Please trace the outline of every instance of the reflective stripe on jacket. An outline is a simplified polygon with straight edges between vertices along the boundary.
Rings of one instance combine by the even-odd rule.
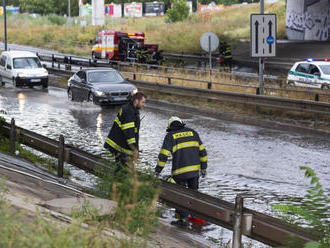
[[[162,147],[159,154],[156,168],[156,172],[160,173],[164,167],[169,157],[172,155],[172,174],[175,179],[187,179],[199,176],[199,169],[207,169],[207,153],[205,148],[197,132],[189,128],[184,127],[178,130],[168,132],[164,139]]]
[[[124,153],[128,155],[133,155],[133,153],[129,146],[131,144],[135,145],[138,149],[139,140],[140,118],[139,111],[134,107],[132,102],[124,105],[119,111],[115,119],[112,127],[107,137],[105,142],[104,147],[108,149],[112,152],[119,152]]]

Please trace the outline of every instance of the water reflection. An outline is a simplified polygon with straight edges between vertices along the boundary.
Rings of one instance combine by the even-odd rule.
[[[19,111],[22,113],[23,113],[25,108],[26,98],[25,94],[22,92],[18,92],[17,96],[18,102]]]

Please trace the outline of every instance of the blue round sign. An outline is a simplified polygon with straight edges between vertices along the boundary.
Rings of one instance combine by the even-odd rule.
[[[266,42],[270,45],[274,43],[274,37],[272,36],[268,36],[266,40]]]

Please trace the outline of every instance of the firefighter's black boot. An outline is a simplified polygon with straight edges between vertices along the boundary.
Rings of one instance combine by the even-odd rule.
[[[189,223],[187,219],[178,219],[180,220],[173,221],[172,220],[171,225],[174,225],[182,227],[188,227],[189,225]]]

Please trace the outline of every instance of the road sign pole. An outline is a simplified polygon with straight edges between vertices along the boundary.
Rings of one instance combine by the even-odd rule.
[[[259,57],[259,92],[262,96],[264,94],[264,90],[263,77],[264,61],[265,60],[261,57]],[[260,0],[260,14],[264,14],[264,0]]]
[[[212,83],[212,58],[211,43],[211,36],[208,36],[209,48],[209,71],[210,69],[209,74],[209,85],[213,84]]]
[[[7,50],[7,24],[6,9],[6,0],[3,0],[3,8],[4,24],[4,46],[6,52]]]

